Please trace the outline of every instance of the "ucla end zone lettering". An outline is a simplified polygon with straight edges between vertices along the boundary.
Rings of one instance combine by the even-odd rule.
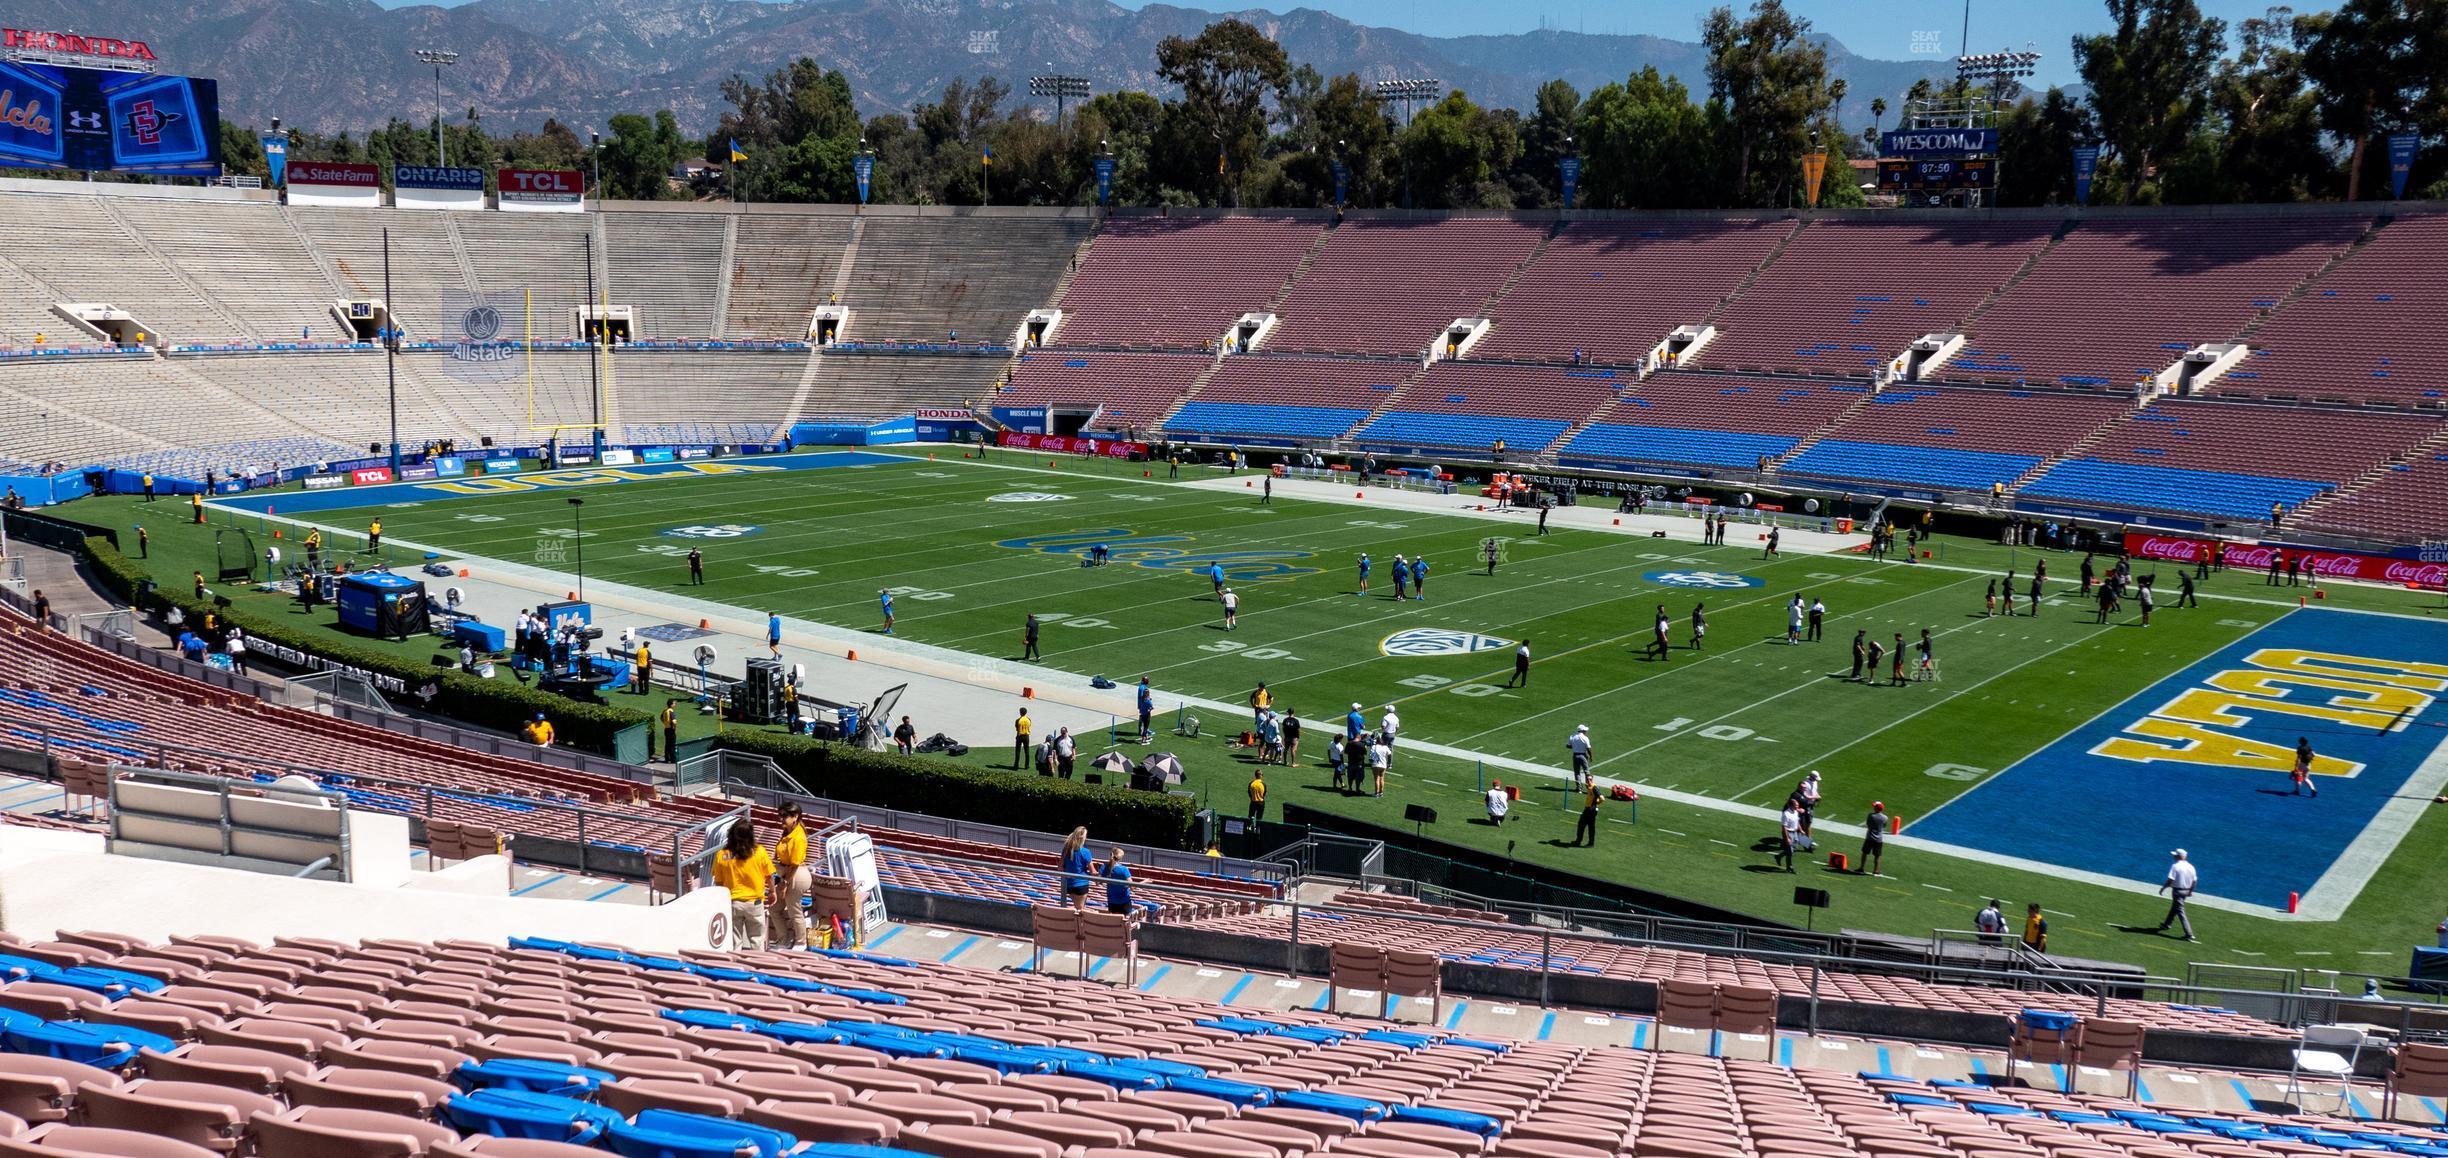
[[[2448,623],[2328,610],[2297,610],[2150,687],[1906,828],[1915,837],[2154,886],[2164,878],[2170,848],[2188,848],[2203,865],[2202,893],[2254,905],[2282,908],[2291,892],[2313,899],[2316,884],[2337,886],[2320,907],[2341,906],[2402,835],[2395,811],[2430,800],[2448,775]],[[2311,742],[2317,800],[2292,795],[2297,738]]]

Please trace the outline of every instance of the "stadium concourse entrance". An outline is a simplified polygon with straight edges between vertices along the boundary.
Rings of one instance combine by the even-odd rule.
[[[1045,421],[1047,432],[1059,436],[1076,437],[1093,424],[1101,408],[1088,409],[1049,407]]]

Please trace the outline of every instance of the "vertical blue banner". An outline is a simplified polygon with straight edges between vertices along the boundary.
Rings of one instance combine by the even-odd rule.
[[[1094,168],[1099,206],[1107,205],[1110,200],[1112,181],[1115,170],[1115,158],[1109,155],[1100,155],[1094,159]]]
[[[1560,161],[1562,202],[1565,209],[1574,208],[1577,196],[1577,188],[1582,168],[1582,159],[1576,156],[1567,156]]]
[[[2402,199],[2409,180],[2413,161],[2419,146],[2419,134],[2408,131],[2392,134],[2388,139],[2390,177],[2393,199]]]
[[[853,167],[858,200],[863,205],[869,201],[872,174],[874,166],[874,156],[863,153],[854,157]]]
[[[268,178],[267,187],[278,188],[284,184],[288,135],[282,132],[266,132],[261,135],[261,142],[268,167]]]
[[[2101,151],[2099,146],[2079,146],[2074,149],[2073,158],[2077,205],[2086,204],[2096,171],[2097,163]]]

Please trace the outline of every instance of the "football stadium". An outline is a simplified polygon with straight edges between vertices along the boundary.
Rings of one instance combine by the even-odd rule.
[[[0,1154],[303,1158],[560,1155],[1019,1158],[2298,1158],[2448,1151],[2448,203],[2396,195],[2214,205],[2085,203],[2009,208],[1941,196],[1858,208],[1571,208],[1527,209],[1431,210],[1343,204],[1294,209],[1113,202],[1013,206],[868,203],[869,153],[852,204],[606,198],[592,173],[289,159],[270,182],[0,180]],[[8,165],[193,178],[221,172],[212,81],[114,70],[77,37],[0,66],[110,142]]]

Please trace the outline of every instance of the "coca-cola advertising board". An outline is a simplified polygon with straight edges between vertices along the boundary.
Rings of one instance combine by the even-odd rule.
[[[999,444],[1006,447],[1125,459],[1144,455],[1148,448],[1146,443],[1044,434],[1035,434],[1006,430],[999,433]]]
[[[2278,552],[2285,551],[2290,558],[2300,557],[2308,573],[2317,577],[2423,587],[2429,589],[2448,589],[2448,561],[2426,561],[2360,553],[2285,546],[2281,544],[2226,543],[2224,560],[2228,568],[2264,572]],[[2130,532],[2125,535],[2125,550],[2135,558],[2190,564],[2204,558],[2212,540],[2195,537]]]

